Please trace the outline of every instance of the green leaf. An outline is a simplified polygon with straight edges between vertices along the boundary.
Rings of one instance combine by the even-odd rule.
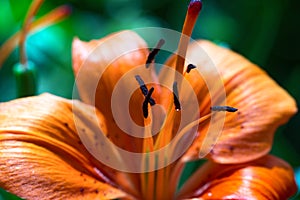
[[[15,20],[15,21],[19,21],[23,22],[23,20],[29,7],[31,4],[32,0],[21,0],[23,1],[15,0],[9,0],[11,11]]]
[[[0,200],[22,200],[21,198],[17,197],[17,196],[10,193],[1,188],[0,189]]]
[[[206,162],[205,160],[195,160],[197,161],[193,161],[186,163],[185,167],[181,175],[179,183],[177,190],[181,188],[181,187],[189,178],[202,164]]]
[[[37,91],[36,70],[34,63],[29,61],[26,66],[20,63],[16,63],[18,64],[14,65],[13,70],[16,81],[17,89],[17,97],[24,97],[31,96],[35,95]]]

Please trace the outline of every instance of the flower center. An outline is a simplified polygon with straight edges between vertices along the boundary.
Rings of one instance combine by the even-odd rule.
[[[178,50],[176,58],[175,68],[178,73],[175,73],[174,81],[173,86],[173,102],[176,111],[180,111],[181,107],[179,99],[179,95],[178,88],[181,88],[181,80],[178,76],[185,74],[184,70],[183,72],[187,50],[191,35],[197,19],[202,7],[202,0],[191,0],[189,4],[181,35],[180,40],[178,46]],[[145,64],[147,69],[153,61],[160,50],[165,41],[164,39],[160,39],[155,48],[150,52],[148,56]],[[142,106],[144,118],[148,118],[148,102],[151,106],[155,105],[155,101],[151,98],[151,94],[148,101],[146,98]],[[136,75],[135,77],[140,86],[140,88],[144,96],[147,97],[148,93],[148,90],[140,76]],[[189,64],[187,68],[186,73],[189,73],[193,68],[197,68],[193,64]],[[170,114],[170,109],[166,115],[169,116]]]
[[[172,74],[174,77],[172,89],[173,99],[170,98],[168,109],[162,126],[157,136],[151,138],[151,130],[145,128],[145,136],[150,136],[143,139],[143,152],[145,155],[142,167],[146,169],[155,169],[159,162],[163,162],[167,163],[175,153],[182,138],[187,138],[187,134],[190,134],[192,129],[201,123],[210,119],[212,112],[224,111],[233,112],[237,111],[237,109],[229,106],[211,106],[211,112],[204,116],[194,119],[189,122],[185,123],[183,127],[179,125],[182,112],[187,109],[183,108],[186,104],[182,98],[180,103],[180,95],[185,95],[180,93],[184,87],[182,77],[191,72],[196,66],[192,64],[188,64],[185,72],[184,70],[185,58],[193,29],[202,6],[202,0],[191,0],[189,5],[178,46],[175,63],[175,69],[177,73]],[[153,171],[147,173],[141,174],[141,184],[142,194],[144,199],[172,199],[172,193],[165,192],[162,188],[169,188],[169,191],[174,191],[177,189],[168,187],[175,187],[171,180],[174,164],[168,164],[163,168]],[[148,109],[156,104],[155,100],[151,97],[154,91],[154,87],[151,87],[149,90],[140,76],[136,74],[135,78],[139,85],[141,91],[145,98],[142,104],[143,115],[145,122],[152,118],[151,112]],[[145,63],[146,68],[149,68],[165,41],[161,39],[153,50],[149,54]],[[153,157],[149,154],[153,151],[159,150],[169,144],[173,139],[173,145],[167,150],[160,153]],[[189,138],[194,139],[194,137],[188,137]]]

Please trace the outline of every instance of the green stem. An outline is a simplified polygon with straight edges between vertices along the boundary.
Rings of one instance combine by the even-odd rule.
[[[28,61],[25,66],[21,63],[17,63],[13,68],[13,72],[16,80],[17,92],[17,97],[23,97],[35,95],[37,91],[37,82],[36,71],[36,67],[34,64],[34,63]]]

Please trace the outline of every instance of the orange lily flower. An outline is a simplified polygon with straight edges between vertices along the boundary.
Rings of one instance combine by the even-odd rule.
[[[294,99],[274,82],[265,72],[242,56],[208,41],[200,40],[189,44],[190,35],[202,5],[200,1],[192,0],[189,6],[177,53],[168,60],[157,77],[154,71],[153,58],[162,45],[162,41],[150,53],[144,40],[133,31],[123,31],[110,35],[102,39],[85,42],[75,39],[73,43],[73,67],[77,78],[76,82],[82,102],[78,100],[70,100],[48,94],[32,97],[23,98],[0,104],[0,187],[26,199],[193,199],[287,199],[297,191],[292,168],[284,161],[268,154],[271,148],[275,130],[289,119],[297,110]],[[201,158],[209,159],[184,184],[181,188],[177,189],[180,176],[186,163]],[[221,78],[215,79],[218,75],[211,70],[210,66],[215,66]],[[226,96],[226,103],[222,96],[222,87]]]

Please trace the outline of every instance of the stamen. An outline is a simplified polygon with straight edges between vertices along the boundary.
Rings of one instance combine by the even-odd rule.
[[[140,86],[140,88],[144,96],[146,96],[148,94],[148,90],[144,83],[144,82],[139,75],[136,75],[135,77]]]
[[[175,109],[177,111],[181,110],[181,106],[179,101],[178,98],[178,93],[177,82],[174,82],[173,85],[173,94]]]
[[[135,77],[140,86],[140,89],[144,96],[146,97],[148,93],[148,90],[144,82],[140,76],[138,75],[135,76]],[[155,105],[156,104],[155,100],[151,97],[150,96],[149,102],[151,106]]]
[[[27,67],[27,54],[25,48],[25,42],[31,25],[34,17],[38,11],[41,6],[43,2],[44,1],[36,0],[34,2],[33,0],[26,15],[21,32],[19,43],[20,59],[20,63],[25,67]]]
[[[187,72],[188,74],[191,70],[196,68],[196,66],[192,64],[189,64],[187,67],[186,73]]]
[[[147,118],[148,116],[148,103],[150,103],[151,96],[154,90],[154,89],[155,88],[151,87],[148,93],[145,98],[144,103],[143,101],[143,106],[142,106],[144,118]]]
[[[191,35],[197,19],[200,11],[202,7],[202,1],[200,0],[191,0],[189,4],[188,10],[186,16],[183,27],[182,32],[182,33],[178,47],[178,53],[176,63],[176,69],[178,72],[182,74],[183,72],[184,63],[188,45],[190,38]]]
[[[227,106],[212,106],[211,109],[211,111],[224,111],[231,112],[235,112],[239,109],[233,107]]]
[[[154,59],[157,54],[160,50],[163,45],[164,45],[165,41],[164,39],[160,39],[155,48],[150,52],[146,61],[146,68],[148,68]]]

